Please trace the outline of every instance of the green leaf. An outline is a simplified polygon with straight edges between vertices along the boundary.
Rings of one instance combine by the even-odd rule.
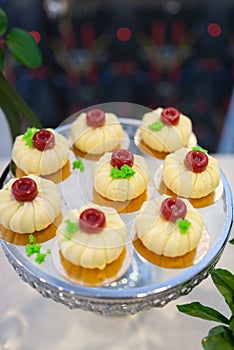
[[[230,332],[231,330],[233,337],[234,335],[234,317],[233,317],[230,322],[229,326]]]
[[[229,243],[234,244],[234,239],[233,239],[229,241]]]
[[[7,119],[10,130],[12,137],[13,141],[20,133],[21,127],[20,117],[19,114],[15,108],[11,101],[8,97],[4,92],[5,91],[1,91],[1,86],[0,89],[0,105]]]
[[[0,35],[3,35],[6,31],[8,22],[6,13],[0,8]]]
[[[229,306],[232,311],[234,299],[234,275],[230,272],[226,270],[222,269],[214,269],[211,273],[212,280],[219,291],[223,296],[224,297],[226,302]]]
[[[4,58],[2,49],[0,47],[0,71],[2,71],[3,70]]]
[[[18,28],[12,28],[9,32],[6,37],[6,41],[8,49],[18,62],[28,67],[34,68],[39,67],[42,63],[42,57],[38,47],[33,37],[26,31],[22,29]]]
[[[225,327],[221,328],[222,327],[216,327],[212,329],[211,329],[208,336],[202,339],[202,345],[205,350],[233,350],[234,348],[234,339],[229,330]]]
[[[207,320],[218,322],[229,325],[229,321],[226,317],[216,310],[212,308],[203,305],[198,302],[193,302],[189,304],[180,305],[176,305],[179,311],[191,316],[196,317]]]
[[[214,335],[223,334],[228,328],[226,326],[220,325],[215,327],[214,327],[210,329],[209,333],[209,337],[210,335]]]
[[[10,125],[12,133],[13,141],[15,137],[20,133],[19,114],[23,117],[29,126],[33,126],[38,128],[42,128],[40,121],[36,117],[33,112],[24,101],[0,71],[0,96],[2,96],[0,103],[0,106],[3,106],[6,117],[8,121],[12,125]],[[14,110],[15,115],[12,114]]]

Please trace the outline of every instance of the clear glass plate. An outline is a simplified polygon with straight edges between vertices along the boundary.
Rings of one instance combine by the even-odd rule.
[[[233,212],[232,195],[227,181],[221,170],[221,179],[223,190],[221,197],[211,205],[198,209],[203,216],[205,226],[209,236],[209,240],[206,253],[202,255],[201,259],[191,266],[183,268],[171,268],[161,267],[149,262],[134,249],[132,262],[128,270],[122,277],[106,286],[98,287],[88,287],[67,281],[58,271],[55,267],[52,256],[48,255],[45,262],[40,265],[36,264],[33,257],[28,258],[25,253],[25,247],[1,241],[3,249],[10,263],[21,278],[45,297],[52,299],[67,306],[72,309],[79,308],[106,315],[125,315],[132,314],[155,307],[161,307],[183,295],[187,294],[204,279],[207,277],[218,261],[228,239],[232,224]],[[84,159],[85,167],[84,174],[78,170],[72,171],[69,177],[57,185],[63,201],[63,213],[65,214],[68,209],[75,208],[92,200],[92,191],[90,170],[94,160]],[[154,180],[155,173],[160,167],[163,161],[147,154],[141,152],[135,143],[135,136],[140,125],[140,120],[128,118],[119,118],[124,130],[123,146],[128,147],[133,153],[143,155],[149,167],[152,178],[148,191],[151,198],[158,195]],[[120,214],[130,231],[137,211]],[[71,119],[67,123],[61,126],[56,130],[69,138]],[[0,180],[1,187],[12,176],[9,165],[3,173]],[[53,249],[55,237],[42,244],[42,250],[46,251],[47,248]]]

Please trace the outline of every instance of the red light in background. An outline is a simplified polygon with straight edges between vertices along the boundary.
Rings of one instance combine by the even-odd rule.
[[[210,23],[207,28],[207,30],[209,34],[210,35],[214,37],[217,37],[221,35],[222,31],[222,30],[221,26],[216,23]]]
[[[116,36],[118,40],[125,42],[129,40],[130,40],[131,36],[132,36],[132,32],[129,28],[125,27],[120,27],[116,32]]]
[[[28,33],[31,34],[33,37],[36,43],[39,43],[41,39],[41,36],[39,32],[37,31],[32,31]]]

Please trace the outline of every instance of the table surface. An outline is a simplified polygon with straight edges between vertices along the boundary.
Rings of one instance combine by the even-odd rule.
[[[120,317],[111,317],[101,316],[82,310],[71,310],[49,299],[45,299],[36,291],[22,281],[14,271],[1,250],[0,251],[1,277],[0,282],[1,297],[0,308],[0,349],[22,350],[37,350],[41,349],[58,350],[92,350],[98,347],[103,350],[123,350],[133,348],[144,350],[184,349],[197,350],[202,349],[201,340],[216,323],[194,318],[181,313],[177,310],[176,305],[197,301],[215,308],[229,317],[229,311],[222,297],[214,286],[209,276],[188,295],[171,302],[164,307],[142,312],[132,316]],[[234,194],[234,154],[217,154],[216,156],[224,173],[227,178]],[[217,266],[234,272],[233,263],[234,246],[228,243]],[[0,174],[10,160],[5,158],[0,158]],[[233,229],[230,237],[233,238]],[[1,343],[6,345],[1,348]]]

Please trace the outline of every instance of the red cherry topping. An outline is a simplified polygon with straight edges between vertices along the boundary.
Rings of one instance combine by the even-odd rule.
[[[86,121],[88,126],[93,127],[99,127],[104,125],[105,123],[105,113],[101,110],[97,109],[93,109],[93,110],[88,111],[86,115]]]
[[[120,149],[118,150],[117,150],[112,153],[111,162],[110,162],[113,167],[117,167],[120,170],[122,166],[126,164],[127,165],[130,167],[132,167],[134,163],[134,155],[129,151],[125,149]]]
[[[37,196],[38,192],[37,186],[36,182],[32,179],[27,177],[23,177],[23,178],[18,179],[13,183],[11,188],[11,192],[13,196],[17,201],[24,202],[29,202],[33,201],[36,196]]]
[[[162,112],[161,113],[161,118],[162,122],[166,125],[174,125],[178,124],[180,116],[180,114],[178,110],[172,107],[167,107],[169,108],[164,108]]]
[[[206,168],[208,164],[209,160],[207,154],[201,151],[197,150],[192,150],[187,153],[185,158],[184,161],[184,165],[190,170],[195,173],[199,173],[204,171]]]
[[[161,207],[161,214],[164,218],[165,219],[169,221],[176,222],[177,219],[182,218],[182,220],[185,216],[187,212],[187,209],[185,204],[182,200],[178,198],[170,197],[171,198],[167,198],[162,202]]]
[[[89,208],[85,210],[80,214],[79,223],[81,230],[87,233],[97,233],[101,231],[105,225],[105,216],[103,212],[97,209],[93,208]]]
[[[48,130],[44,129],[42,129],[35,133],[33,137],[33,146],[39,150],[42,151],[50,149],[54,148],[55,142],[54,134]]]

